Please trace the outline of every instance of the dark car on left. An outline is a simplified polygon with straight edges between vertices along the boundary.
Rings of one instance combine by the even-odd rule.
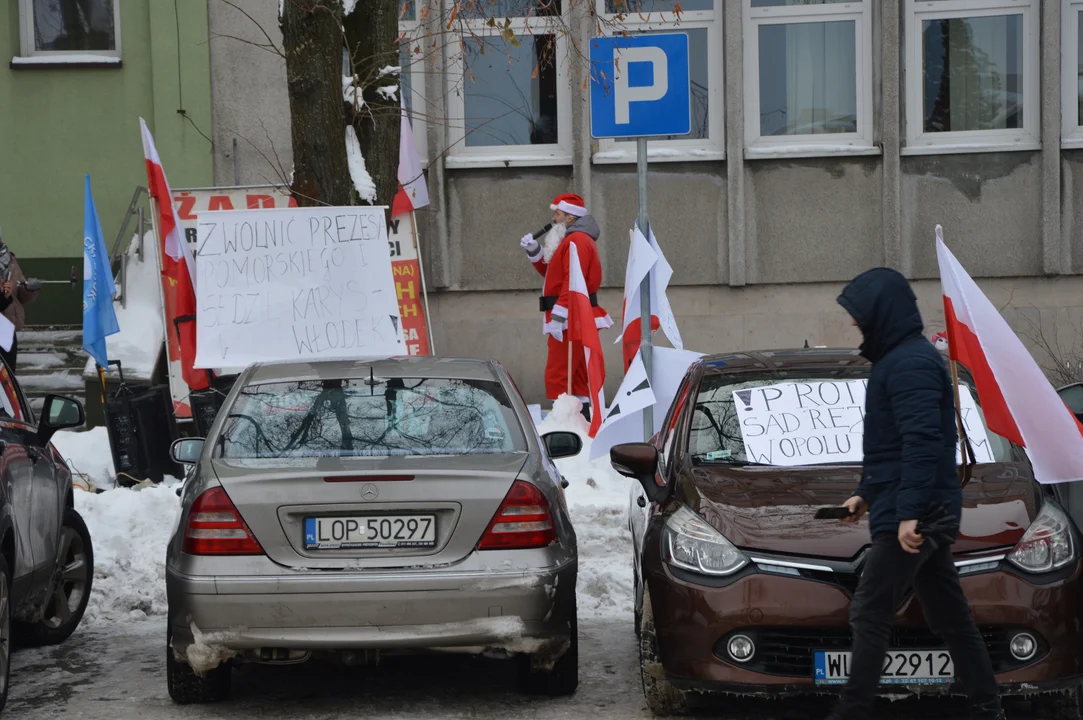
[[[93,578],[93,557],[90,534],[80,515],[75,511],[71,471],[50,440],[58,430],[84,425],[84,407],[75,399],[54,395],[45,397],[40,421],[36,422],[25,396],[7,368],[0,362],[0,543],[0,712],[6,703],[10,682],[12,644],[23,646],[56,645],[67,639],[78,627],[87,606]]]

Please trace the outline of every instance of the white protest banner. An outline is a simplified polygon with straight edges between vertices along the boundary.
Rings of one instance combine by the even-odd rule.
[[[747,462],[785,467],[805,465],[846,463],[861,463],[863,456],[864,407],[867,380],[841,381],[812,380],[805,382],[792,382],[733,391],[733,400],[745,447]],[[966,386],[960,386],[961,405],[966,429],[978,463],[992,462],[993,458],[986,430],[972,395]]]
[[[345,207],[297,208],[201,212],[198,221],[197,368],[242,367],[257,362],[340,359],[407,354],[393,277],[383,207]]]

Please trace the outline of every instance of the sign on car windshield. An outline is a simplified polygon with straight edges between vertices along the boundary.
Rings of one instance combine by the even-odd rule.
[[[796,466],[861,462],[866,380],[841,380],[811,379],[772,384],[752,381],[737,384],[712,382],[706,377],[698,397],[690,435],[690,450],[694,459],[703,464],[736,462],[777,466]],[[990,440],[981,412],[968,386],[960,384],[961,404],[966,430],[978,463],[994,462],[997,448]]]

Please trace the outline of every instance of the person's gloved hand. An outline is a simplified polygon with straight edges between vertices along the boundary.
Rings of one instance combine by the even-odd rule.
[[[34,292],[40,290],[41,286],[41,281],[37,278],[30,278],[25,281],[24,285],[27,291]]]
[[[551,336],[559,342],[563,342],[563,335],[566,324],[566,318],[553,314],[549,322],[544,323],[543,329],[543,333]]]
[[[540,247],[539,243],[534,238],[532,234],[528,233],[521,238],[520,243],[521,247],[526,251],[528,255],[532,257],[538,254]]]

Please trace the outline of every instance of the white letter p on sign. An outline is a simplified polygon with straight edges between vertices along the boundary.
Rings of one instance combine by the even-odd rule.
[[[630,123],[630,103],[656,101],[664,97],[668,90],[668,65],[666,53],[659,47],[629,47],[615,50],[615,58],[620,64],[620,70],[614,80],[615,123],[619,125]],[[636,62],[651,62],[653,71],[653,79],[650,85],[629,87],[629,76],[630,64]]]

